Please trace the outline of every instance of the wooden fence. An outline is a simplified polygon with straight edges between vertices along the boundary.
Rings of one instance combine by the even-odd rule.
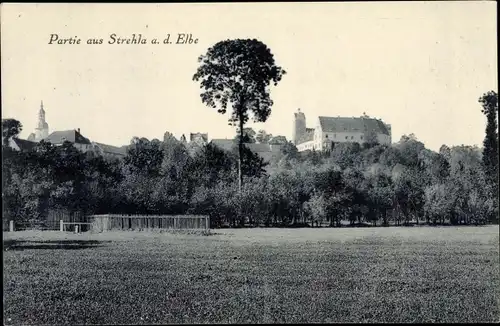
[[[90,222],[89,217],[80,211],[75,211],[73,212],[65,210],[50,210],[48,213],[46,222],[45,222],[47,230],[60,230],[60,223],[61,219],[67,226],[64,227],[65,231],[74,231],[75,224],[80,226],[80,231],[89,231],[90,225],[84,224]],[[80,223],[84,223],[83,225],[78,224]]]
[[[210,220],[208,216],[194,215],[133,215],[129,216],[125,215],[115,215],[108,214],[106,215],[94,215],[90,217],[92,221],[91,229],[96,232],[100,232],[112,230],[128,230],[163,229],[186,230],[210,230]]]
[[[65,231],[74,231],[75,225],[80,225],[79,231],[86,231],[90,229],[89,221],[89,216],[86,216],[82,211],[72,211],[61,209],[50,209],[45,217],[41,217],[39,220],[17,221],[13,221],[14,226],[14,230],[20,231],[21,230],[33,229],[46,230],[60,230],[61,221],[68,225],[65,227]],[[3,216],[3,231],[11,230],[10,224],[11,220],[7,217]]]

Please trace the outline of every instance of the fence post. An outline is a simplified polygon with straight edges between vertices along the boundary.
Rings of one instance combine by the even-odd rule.
[[[14,232],[14,221],[12,220],[10,220],[9,225],[9,230],[10,232]]]
[[[79,230],[79,226],[77,225],[75,225],[75,232],[76,234],[80,233],[78,232]]]
[[[205,218],[206,230],[208,231],[210,227],[209,222],[209,217],[208,214]]]
[[[64,230],[64,221],[62,220],[60,220],[60,231],[63,232]]]

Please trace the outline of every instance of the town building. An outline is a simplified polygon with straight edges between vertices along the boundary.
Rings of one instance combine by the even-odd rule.
[[[49,136],[44,139],[45,142],[49,142],[56,146],[61,146],[64,142],[68,141],[72,143],[78,149],[83,152],[87,152],[93,148],[91,141],[85,137],[81,134],[79,128],[76,130],[70,130],[58,131],[52,132]]]
[[[38,143],[32,141],[11,137],[8,141],[8,146],[12,149],[16,151],[31,151],[37,144]]]
[[[49,127],[45,117],[45,112],[42,100],[38,116],[38,123],[34,132],[29,135],[28,140],[14,139],[9,140],[9,146],[16,150],[26,150],[34,148],[39,141],[43,140],[57,146],[61,145],[67,141],[72,143],[74,147],[85,153],[91,151],[106,158],[116,158],[120,159],[126,156],[127,146],[119,147],[92,141],[82,135],[79,128],[70,130],[56,131],[49,134]]]
[[[299,110],[294,114],[293,135],[292,141],[296,146],[299,152],[310,150],[322,151],[331,147],[332,143],[349,142],[355,142],[361,144],[368,142],[375,142],[382,144],[390,145],[392,141],[391,136],[391,126],[378,119],[372,118],[366,115],[359,117],[330,117],[320,116],[316,119],[314,128],[307,128],[305,114]]]
[[[119,147],[105,144],[96,142],[92,142],[92,148],[95,153],[109,159],[115,158],[120,159],[124,158],[127,154],[127,148],[128,146],[126,145]]]

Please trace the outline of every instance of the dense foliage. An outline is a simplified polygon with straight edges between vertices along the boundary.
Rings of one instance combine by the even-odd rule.
[[[127,156],[121,160],[105,159],[91,152],[81,153],[69,142],[58,147],[42,141],[31,151],[15,151],[3,146],[3,195],[4,218],[19,220],[44,220],[49,209],[58,208],[82,211],[86,213],[177,214],[191,213],[211,215],[212,227],[227,226],[355,225],[368,223],[372,225],[406,225],[410,223],[451,224],[482,224],[496,221],[498,213],[498,203],[491,197],[480,149],[468,146],[444,147],[437,153],[429,150],[412,135],[402,137],[399,142],[390,146],[377,145],[363,147],[355,143],[335,143],[331,151],[299,153],[291,142],[282,147],[280,155],[267,164],[257,155],[245,147],[242,166],[245,179],[242,190],[238,192],[238,147],[228,153],[211,144],[191,149],[167,133],[163,141],[134,138],[128,148]]]

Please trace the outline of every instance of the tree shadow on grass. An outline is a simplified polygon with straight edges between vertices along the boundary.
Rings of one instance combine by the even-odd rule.
[[[84,240],[55,240],[39,241],[17,240],[5,240],[3,243],[4,251],[14,251],[33,250],[38,249],[53,250],[57,249],[61,250],[79,250],[93,248],[104,247],[100,244],[112,242],[110,241]]]

